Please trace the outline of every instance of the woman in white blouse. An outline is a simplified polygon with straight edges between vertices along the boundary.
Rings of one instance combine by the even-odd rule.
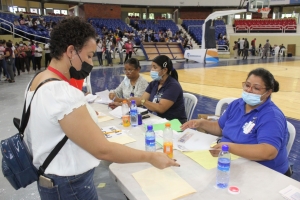
[[[111,162],[122,163],[150,162],[153,166],[162,169],[171,166],[179,166],[175,161],[169,158],[165,154],[158,152],[147,152],[130,148],[129,147],[108,141],[99,127],[97,123],[97,117],[95,111],[88,105],[82,92],[69,84],[70,78],[85,78],[92,69],[93,57],[96,50],[96,34],[94,29],[91,25],[77,17],[71,17],[63,20],[54,27],[51,33],[50,48],[52,59],[47,69],[39,74],[34,78],[26,96],[27,107],[31,99],[34,92],[39,84],[48,79],[53,78],[59,79],[61,81],[50,81],[46,83],[39,88],[32,100],[30,118],[24,133],[25,137],[24,140],[33,157],[33,163],[36,168],[40,167],[53,149],[65,135],[69,138],[62,148],[51,162],[45,172],[44,176],[49,179],[47,182],[51,181],[52,185],[37,181],[38,190],[42,200],[63,199],[79,199],[94,200],[98,199],[96,190],[93,180],[94,168],[99,165],[99,160],[106,160]]]
[[[123,71],[125,75],[124,79],[118,87],[110,92],[109,97],[112,101],[113,99],[115,101],[109,105],[112,109],[113,108],[120,105],[123,100],[126,100],[132,97],[141,97],[145,91],[148,85],[148,83],[146,79],[142,77],[139,73],[141,68],[139,62],[136,58],[130,58],[125,62],[125,66]]]

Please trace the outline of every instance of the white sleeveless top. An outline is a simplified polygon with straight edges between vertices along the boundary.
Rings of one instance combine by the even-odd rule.
[[[69,114],[76,108],[85,105],[96,124],[97,122],[97,117],[95,111],[86,102],[84,95],[81,91],[64,81],[51,81],[40,87],[34,97],[31,106],[31,112],[28,124],[24,132],[25,143],[26,143],[33,157],[33,164],[38,169],[43,163],[52,150],[62,139],[65,135],[58,121],[64,118],[64,116]],[[53,174],[61,176],[69,176],[81,174],[99,165],[99,160],[89,153],[68,139],[65,144],[46,169],[45,174]],[[34,91],[29,91],[27,95],[26,103],[27,109]],[[26,96],[27,89],[25,93]]]

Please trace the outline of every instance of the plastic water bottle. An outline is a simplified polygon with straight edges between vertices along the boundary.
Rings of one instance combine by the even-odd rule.
[[[163,152],[169,156],[167,157],[173,158],[173,132],[171,128],[171,124],[166,122],[165,127],[163,134]]]
[[[129,109],[128,105],[126,100],[125,99],[122,103],[122,119],[123,125],[124,127],[128,127],[130,126],[130,122]]]
[[[148,151],[154,152],[156,151],[155,140],[155,132],[153,131],[153,127],[152,125],[148,125],[147,128],[147,130],[145,134],[145,150]]]
[[[138,124],[138,115],[137,108],[135,100],[131,100],[130,115],[131,126],[134,127],[136,127]]]
[[[230,167],[231,157],[229,151],[229,146],[227,145],[222,145],[222,150],[219,154],[218,159],[217,173],[216,184],[217,187],[222,189],[228,187],[230,175]]]

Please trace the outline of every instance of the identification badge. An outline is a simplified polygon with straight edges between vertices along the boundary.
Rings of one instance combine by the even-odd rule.
[[[245,124],[243,128],[243,133],[245,134],[249,134],[252,130],[255,125],[255,122],[254,124],[251,120],[250,122]]]

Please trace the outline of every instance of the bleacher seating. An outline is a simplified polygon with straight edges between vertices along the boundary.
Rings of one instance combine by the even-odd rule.
[[[250,20],[240,19],[236,19],[234,23],[235,25],[236,32],[281,32],[279,33],[286,32],[296,32],[297,27],[295,18],[291,18],[287,19],[254,19]]]
[[[141,30],[145,29],[145,28],[149,30],[150,29],[155,31],[153,32],[165,31],[169,29],[171,30],[174,35],[178,30],[179,30],[176,24],[171,20],[160,19],[158,20],[141,20],[131,19],[130,21],[130,25],[134,26],[134,22],[137,21],[138,21],[139,29]]]
[[[204,20],[198,20],[192,19],[194,20],[183,20],[183,21],[182,25],[185,29],[198,44],[201,44],[202,42],[202,26],[204,22]],[[216,41],[218,36],[221,32],[222,35],[226,35],[226,28],[225,24],[223,20],[216,20],[214,21],[215,29],[215,35]]]
[[[125,30],[129,31],[133,31],[133,29],[126,24],[126,23],[119,19],[107,19],[93,18],[89,18],[88,21],[90,22],[92,19],[92,24],[94,27],[96,31],[99,36],[102,36],[102,28],[105,27],[113,32],[119,27],[122,31]]]
[[[38,30],[35,30],[31,27],[26,26],[28,25],[22,25],[18,26],[14,26],[15,30],[15,33],[36,41],[45,42],[45,39],[46,38],[49,38],[49,31],[45,29],[42,25],[38,25]],[[19,19],[19,15],[14,15],[16,14],[10,13],[0,12],[0,22],[5,22],[7,21],[13,24],[8,25],[3,23],[1,23],[1,27],[7,30],[11,30],[15,19]],[[52,21],[57,23],[64,17],[54,16],[43,16],[44,20],[47,22],[48,22]],[[30,15],[31,18],[37,18],[40,16],[32,14],[34,15]],[[35,37],[29,34],[31,34],[36,35],[41,37]],[[46,37],[44,38],[40,38],[42,37]]]

